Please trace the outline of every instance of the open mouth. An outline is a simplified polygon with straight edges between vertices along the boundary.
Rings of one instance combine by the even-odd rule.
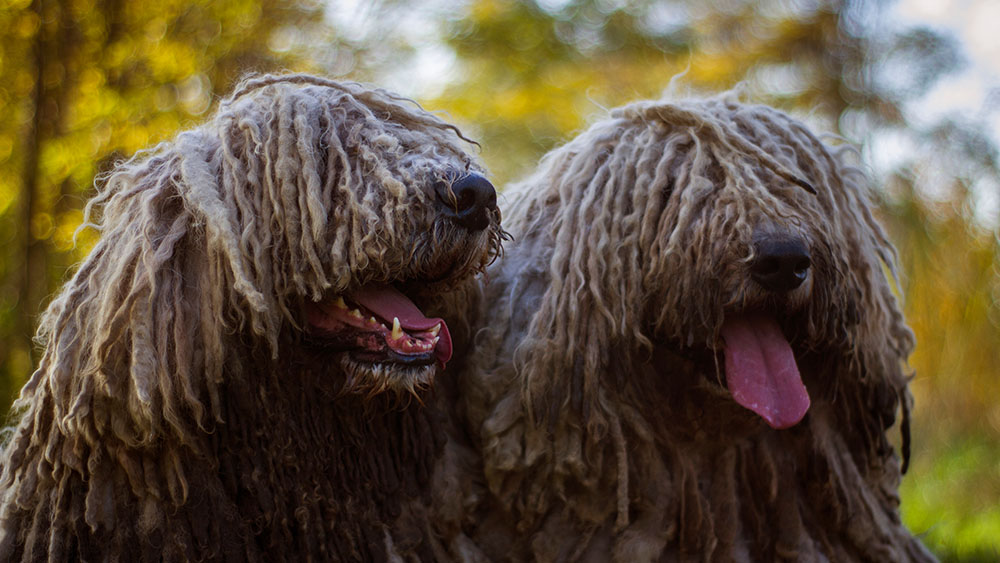
[[[443,369],[452,354],[452,341],[446,324],[441,318],[427,318],[407,296],[389,285],[370,284],[341,295],[334,296],[306,308],[306,320],[312,333],[322,338],[328,346],[348,352],[355,361],[374,364],[393,364],[409,366],[423,366],[437,364]]]
[[[761,416],[771,427],[778,429],[790,428],[802,420],[810,405],[810,398],[801,377],[791,346],[774,317],[760,313],[728,314],[720,331],[725,343],[725,375],[728,389],[737,403]]]

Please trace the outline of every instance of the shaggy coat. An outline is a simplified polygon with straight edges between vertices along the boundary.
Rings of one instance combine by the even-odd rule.
[[[895,253],[870,211],[865,174],[851,163],[852,150],[823,143],[801,123],[777,111],[724,97],[705,101],[636,103],[619,109],[543,159],[535,174],[505,191],[505,228],[515,237],[503,260],[490,268],[481,303],[485,315],[468,364],[454,390],[466,442],[452,441],[436,475],[436,522],[453,559],[523,561],[924,561],[933,559],[900,522],[897,489],[903,469],[887,434],[901,408],[904,466],[909,443],[906,359],[915,343],[894,297]]]
[[[17,420],[0,457],[0,561],[383,561],[394,558],[433,560],[419,528],[392,526],[404,502],[423,498],[432,465],[442,446],[441,416],[421,404],[422,393],[452,353],[442,319],[424,317],[418,306],[450,318],[462,312],[441,309],[446,289],[482,270],[498,252],[501,234],[493,189],[480,175],[459,131],[392,93],[300,75],[259,77],[243,82],[209,122],[133,158],[110,173],[87,211],[101,233],[99,242],[45,312],[37,338],[45,346],[41,362],[15,404]]]

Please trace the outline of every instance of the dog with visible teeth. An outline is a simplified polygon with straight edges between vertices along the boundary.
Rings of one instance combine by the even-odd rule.
[[[489,272],[480,303],[483,327],[452,392],[468,439],[451,441],[435,477],[438,533],[455,559],[521,561],[927,561],[933,558],[900,522],[897,491],[909,447],[906,359],[914,344],[887,277],[895,278],[895,254],[869,205],[866,180],[847,147],[824,144],[803,124],[778,111],[724,97],[688,102],[649,101],[627,105],[544,157],[534,175],[505,190],[504,224],[515,240]],[[887,435],[901,409],[902,465]]]
[[[422,403],[454,351],[446,320],[467,322],[449,292],[479,272],[499,253],[501,237],[495,191],[469,153],[459,130],[389,92],[302,75],[256,77],[244,81],[208,122],[123,163],[108,175],[87,210],[102,238],[45,312],[38,335],[45,347],[41,362],[15,404],[15,421],[0,456],[0,561],[370,561],[435,559],[423,524],[395,524],[405,505],[426,501],[431,469],[444,443],[443,416]]]

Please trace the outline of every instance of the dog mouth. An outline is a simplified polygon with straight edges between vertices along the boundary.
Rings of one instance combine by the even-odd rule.
[[[410,298],[391,285],[369,284],[340,295],[335,295],[306,307],[306,321],[310,333],[323,339],[325,346],[348,353],[353,360],[358,363],[406,366],[427,366],[438,364],[442,370],[452,355],[452,341],[446,324],[441,318],[427,318]]]
[[[735,401],[758,415],[774,429],[783,429],[792,427],[802,420],[810,406],[810,398],[803,382],[791,345],[774,316],[756,312],[727,315],[720,330],[724,345],[726,385]]]

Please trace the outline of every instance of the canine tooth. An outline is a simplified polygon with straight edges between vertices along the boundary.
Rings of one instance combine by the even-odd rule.
[[[393,326],[391,336],[392,340],[397,340],[401,338],[403,333],[401,327],[398,317],[394,317],[393,322]]]
[[[435,336],[432,341],[432,344],[436,346],[437,343],[439,342],[440,338],[439,336]]]
[[[441,329],[441,323],[439,323],[433,327],[430,331],[431,334],[436,337],[439,333]]]
[[[334,302],[333,301],[333,305],[339,308],[343,309],[347,309],[347,306],[342,296],[338,296]]]

